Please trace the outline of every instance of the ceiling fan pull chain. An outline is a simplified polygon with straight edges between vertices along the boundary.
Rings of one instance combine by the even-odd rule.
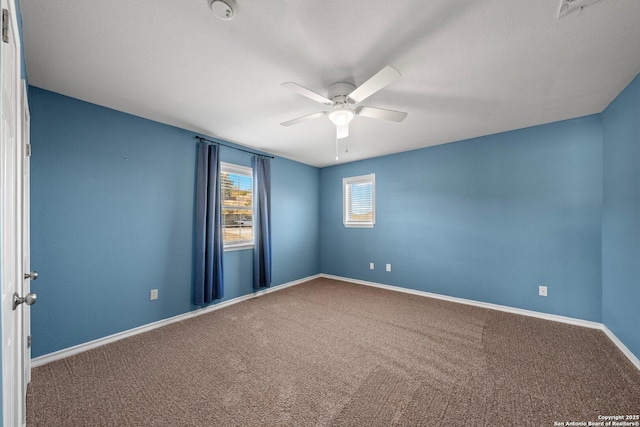
[[[340,139],[336,138],[336,160],[339,160],[339,148],[338,144],[339,140]]]

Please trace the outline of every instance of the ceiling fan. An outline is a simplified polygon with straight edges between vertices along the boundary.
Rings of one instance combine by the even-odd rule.
[[[399,78],[401,75],[394,67],[386,66],[357,88],[352,84],[343,82],[335,83],[328,87],[326,97],[293,82],[287,82],[280,85],[301,95],[330,107],[328,111],[321,111],[281,123],[282,126],[289,126],[326,115],[336,126],[337,132],[337,139],[342,139],[349,135],[348,125],[355,116],[359,116],[401,122],[405,119],[408,113],[391,110],[362,106],[357,105],[361,102]]]

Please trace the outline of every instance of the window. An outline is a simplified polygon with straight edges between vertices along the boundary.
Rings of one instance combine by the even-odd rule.
[[[343,179],[343,222],[346,227],[373,227],[375,223],[375,174],[371,174],[361,176],[346,178]]]
[[[221,169],[220,173],[221,185],[222,213],[223,240],[225,250],[235,250],[251,248],[254,244],[253,223],[253,175],[252,168],[221,162]]]

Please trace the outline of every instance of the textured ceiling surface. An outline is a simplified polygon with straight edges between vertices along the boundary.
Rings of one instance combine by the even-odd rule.
[[[55,1],[21,0],[27,71],[31,85],[132,114],[258,149],[315,166],[324,166],[424,147],[601,112],[640,70],[640,0],[602,0],[558,19],[560,0],[513,1],[495,0],[415,0],[397,1],[363,0],[282,1],[237,0],[237,16],[229,22],[214,17],[206,0],[63,0]],[[402,124],[358,116],[350,124],[350,137],[340,141],[340,160],[335,159],[335,126],[325,117],[284,128],[279,123],[326,108],[279,85],[290,80],[324,95],[329,84],[345,81],[358,86],[386,65],[394,66],[403,76],[366,100],[361,105],[409,112]]]

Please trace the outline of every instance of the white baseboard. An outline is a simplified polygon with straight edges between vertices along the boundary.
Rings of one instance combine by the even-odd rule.
[[[202,308],[111,335],[31,359],[31,366],[36,367],[80,353],[116,341],[170,324],[214,311],[228,306],[318,278],[327,278],[357,284],[375,287],[393,291],[469,305],[484,308],[528,316],[585,327],[602,330],[607,336],[622,352],[639,371],[640,369],[640,361],[604,324],[585,320],[522,309],[433,293],[394,286],[322,273],[276,286]]]
[[[606,325],[603,325],[602,329],[608,337],[622,352],[631,362],[640,371],[640,360],[628,349]]]
[[[396,286],[377,283],[331,275],[321,274],[321,277],[374,287],[426,297],[432,298],[484,308],[517,314],[549,320],[580,326],[597,329],[602,329],[603,325],[601,323],[568,317],[550,314],[495,304],[461,298],[411,289]]]
[[[604,324],[596,322],[539,312],[472,300],[400,287],[344,277],[326,274],[320,274],[320,277],[369,286],[431,298],[469,305],[516,314],[548,320],[579,326],[602,330],[607,336],[622,352],[639,371],[640,369],[640,361]]]
[[[318,274],[258,291],[216,304],[164,319],[114,334],[44,355],[31,359],[31,367],[36,367],[102,346],[103,345],[174,323],[207,313],[241,302],[258,297],[315,279],[322,276]]]

